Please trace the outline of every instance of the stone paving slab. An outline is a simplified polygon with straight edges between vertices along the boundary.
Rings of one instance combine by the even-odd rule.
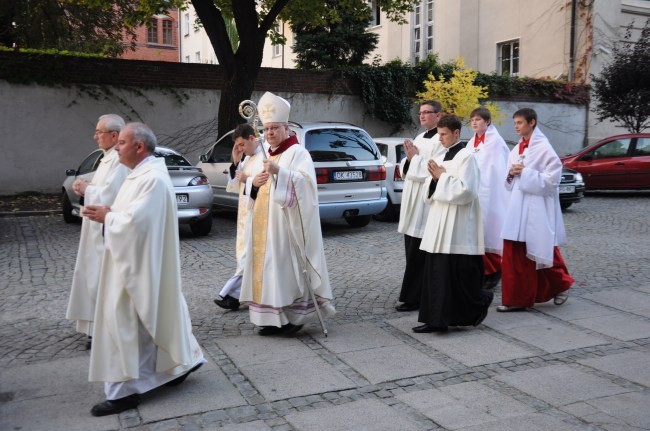
[[[522,311],[502,313],[496,311],[496,307],[491,307],[487,317],[482,323],[484,325],[501,332],[506,332],[511,329],[529,326],[538,326],[546,324],[550,322],[550,320],[544,316],[533,311]]]
[[[550,353],[556,353],[576,349],[604,344],[609,344],[608,340],[602,337],[591,335],[585,332],[579,331],[563,324],[552,322],[548,322],[542,325],[530,326],[524,326],[510,329],[504,332],[508,335]]]
[[[318,355],[298,339],[278,336],[265,336],[253,335],[240,337],[220,339],[216,340],[217,345],[229,356],[231,360],[241,366],[260,364],[290,360],[291,359],[312,358]]]
[[[266,400],[271,401],[327,392],[355,388],[357,385],[332,366],[319,357],[302,357],[290,360],[239,366],[240,370],[252,383]]]
[[[498,419],[534,413],[534,409],[478,382],[470,382],[445,387],[438,389],[425,390],[396,395],[397,399],[411,406],[444,428],[454,430],[476,425],[488,423]]]
[[[545,303],[535,305],[535,309],[543,313],[565,321],[572,321],[578,319],[605,316],[619,313],[616,309],[601,305],[592,301],[573,296],[570,296],[566,303],[561,306],[556,306],[552,301]]]
[[[288,415],[284,418],[299,431],[319,431],[323,430],[334,431],[347,431],[351,430],[360,431],[413,431],[422,429],[404,413],[400,413],[378,400],[361,400],[338,406],[318,409]]]
[[[580,418],[588,423],[606,430],[615,430],[619,431],[628,430],[646,430],[650,429],[650,414],[648,414],[648,406],[650,406],[650,391],[620,394],[596,399],[570,405],[562,409],[566,412]]]
[[[646,317],[650,317],[650,294],[633,289],[626,289],[622,288],[618,289],[586,294],[584,297],[593,301],[632,313],[641,315]]]
[[[597,376],[578,370],[566,365],[554,365],[545,367],[514,372],[510,374],[494,376],[494,379],[508,384],[527,394],[540,399],[554,406],[561,406],[577,402],[628,392],[630,390]]]
[[[650,337],[650,321],[637,316],[626,314],[618,314],[614,315],[602,316],[575,320],[572,321],[573,324],[589,329],[620,340],[628,341]]]
[[[437,373],[451,370],[447,366],[423,353],[403,343],[401,345],[382,347],[364,350],[359,350],[340,354],[339,357],[367,379],[372,384],[429,374]]]
[[[528,357],[536,356],[535,353],[498,338],[486,331],[474,328],[451,328],[447,334],[419,334],[413,333],[410,326],[412,322],[407,318],[388,320],[387,322],[410,335],[419,341],[430,346],[436,350],[470,367]]]
[[[650,387],[650,352],[646,351],[631,351],[602,357],[579,360],[577,362],[602,371],[621,377],[625,379],[642,385],[646,387]]]
[[[493,422],[465,428],[462,431],[554,431],[572,431],[585,430],[584,426],[567,422],[549,414],[537,413],[523,416],[519,416],[512,418],[508,418]]]
[[[150,422],[159,421],[180,416],[233,407],[247,404],[239,392],[214,363],[210,361],[193,373],[180,386],[168,388],[163,387],[144,395],[138,409],[144,422]]]
[[[336,353],[341,353],[396,345],[403,345],[402,341],[380,328],[374,323],[366,322],[366,323],[342,325],[331,325],[328,329],[329,337],[317,337],[316,340],[324,347],[330,351]]]
[[[650,294],[650,284],[646,285],[634,287],[632,288],[635,290],[641,291]]]

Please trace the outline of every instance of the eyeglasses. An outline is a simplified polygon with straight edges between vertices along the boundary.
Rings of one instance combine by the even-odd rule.
[[[434,114],[438,112],[434,111],[420,111],[419,114],[420,115]]]
[[[103,134],[108,133],[112,133],[116,131],[104,131],[96,130],[94,134],[95,135]]]
[[[271,131],[275,132],[276,131],[282,127],[283,126],[268,126],[270,127],[265,127],[263,130],[264,133],[267,133]]]

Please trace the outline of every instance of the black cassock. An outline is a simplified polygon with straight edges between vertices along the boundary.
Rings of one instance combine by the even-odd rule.
[[[493,293],[483,290],[484,272],[483,255],[473,255],[430,253],[426,253],[423,284],[418,321],[443,330],[449,326],[466,326],[478,324],[485,316],[493,298]],[[458,144],[449,149],[443,160],[452,160],[463,146]],[[434,192],[437,182],[432,181],[428,193],[429,198]]]

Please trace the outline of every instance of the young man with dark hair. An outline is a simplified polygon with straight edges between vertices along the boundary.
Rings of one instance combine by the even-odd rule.
[[[418,310],[422,287],[422,281],[425,253],[420,250],[420,245],[429,208],[424,202],[424,181],[428,177],[427,166],[428,160],[444,153],[444,149],[441,145],[437,133],[437,125],[442,113],[442,107],[440,103],[434,100],[426,100],[419,103],[419,115],[420,123],[426,130],[417,136],[413,142],[408,139],[403,140],[406,157],[401,161],[400,172],[404,182],[398,228],[398,232],[404,234],[406,263],[399,299],[402,303],[395,307],[398,312]]]
[[[425,180],[426,202],[430,207],[420,248],[426,253],[424,269],[424,282],[418,319],[423,325],[412,328],[415,333],[446,332],[449,326],[479,325],[486,316],[494,294],[482,289],[484,274],[483,256],[484,250],[482,218],[478,195],[480,187],[480,172],[475,158],[460,142],[461,121],[453,115],[442,116],[438,126],[440,141],[446,152],[442,161],[431,160],[427,163],[430,176]]]
[[[569,274],[558,247],[566,242],[566,237],[559,199],[558,187],[561,181],[562,163],[546,137],[537,126],[537,114],[533,109],[523,108],[513,114],[515,131],[522,139],[511,152],[508,161],[509,168],[505,186],[510,195],[502,235],[504,240],[502,270],[502,304],[496,308],[500,312],[518,311],[553,298],[556,305],[562,305],[568,299],[568,292],[574,280]]]

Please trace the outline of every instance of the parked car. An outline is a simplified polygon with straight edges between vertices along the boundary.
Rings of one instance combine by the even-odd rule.
[[[588,147],[573,155],[562,157],[563,165],[582,173],[587,190],[614,189],[650,189],[650,134],[625,134],[606,138]]]
[[[388,201],[386,209],[376,216],[377,219],[390,221],[397,220],[399,217],[403,187],[403,181],[400,171],[400,161],[405,157],[404,144],[403,146],[404,138],[400,137],[380,137],[373,138],[379,150],[386,169],[386,185]]]
[[[296,134],[299,142],[310,152],[316,171],[320,216],[323,219],[343,217],[351,227],[363,227],[369,223],[372,216],[385,210],[388,201],[385,186],[386,170],[381,159],[379,150],[367,132],[360,128],[346,123],[322,122],[300,123],[290,122],[289,126],[292,133]],[[212,186],[214,195],[214,203],[215,207],[237,209],[238,194],[226,192],[233,142],[232,131],[222,137],[201,157],[198,165],[207,176]]]
[[[163,157],[167,166],[174,188],[177,200],[178,216],[179,223],[188,224],[193,234],[199,236],[207,235],[211,231],[212,223],[212,192],[206,176],[179,153],[171,149],[163,147],[157,147],[154,153],[155,157]],[[97,149],[85,158],[77,169],[70,169],[66,170],[67,177],[64,181],[62,187],[62,206],[64,220],[69,223],[80,221],[79,197],[73,192],[72,185],[75,179],[82,178],[91,181],[103,155],[103,150]]]

